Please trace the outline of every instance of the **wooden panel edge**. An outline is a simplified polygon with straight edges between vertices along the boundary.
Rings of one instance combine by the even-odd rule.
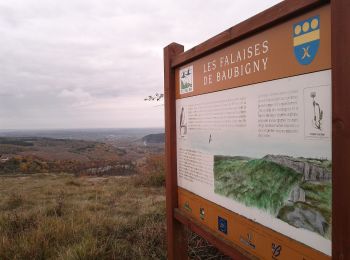
[[[322,5],[329,3],[329,0],[286,0],[282,2],[230,28],[224,31],[204,42],[173,58],[171,64],[172,67],[177,67],[194,60],[200,58],[228,45],[250,36],[288,19],[292,16],[303,13]]]
[[[350,152],[350,104],[349,100],[350,94],[350,53],[349,49],[350,43],[350,26],[349,22],[350,8],[350,0],[331,0],[332,37],[332,109],[333,113],[332,118],[332,143],[333,177],[332,181],[333,189],[332,202],[333,206],[332,213],[332,253],[333,259],[350,259],[350,202],[349,198],[350,176],[350,164],[349,160]]]
[[[165,160],[166,182],[166,205],[167,227],[167,249],[168,259],[172,260],[183,259],[187,259],[187,245],[185,240],[184,229],[182,225],[174,218],[173,209],[178,206],[177,187],[176,144],[176,112],[175,89],[175,71],[171,67],[171,58],[183,52],[184,48],[181,44],[173,43],[164,48],[164,102],[165,124],[165,153],[166,155]]]

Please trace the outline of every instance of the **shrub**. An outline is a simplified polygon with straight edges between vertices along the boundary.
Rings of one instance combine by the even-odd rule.
[[[160,187],[165,186],[165,176],[164,155],[162,154],[158,155],[151,155],[147,157],[144,164],[139,167],[139,175],[135,176],[134,181],[135,185],[137,186]]]

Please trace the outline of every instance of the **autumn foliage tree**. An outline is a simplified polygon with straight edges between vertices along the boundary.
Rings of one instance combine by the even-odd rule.
[[[153,155],[148,155],[145,159],[144,163],[139,167],[139,174],[136,178],[136,184],[142,186],[153,186],[157,187],[166,185],[165,184],[165,171],[164,158],[164,154],[151,154]]]

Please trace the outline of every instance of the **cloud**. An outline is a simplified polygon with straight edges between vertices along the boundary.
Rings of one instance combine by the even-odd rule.
[[[199,43],[279,1],[275,0],[265,1],[240,1],[224,0],[203,2],[198,0],[190,1],[181,0],[175,1],[168,0],[160,1],[70,0],[0,0],[0,124],[0,128],[75,127],[94,127],[163,126],[163,112],[161,107],[143,101],[144,97],[163,90],[163,48],[168,44],[175,41],[185,45],[187,49]]]

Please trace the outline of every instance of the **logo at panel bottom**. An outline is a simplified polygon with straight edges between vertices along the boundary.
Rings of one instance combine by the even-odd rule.
[[[282,248],[282,246],[274,243],[272,243],[272,257],[273,259],[277,259],[277,257],[281,254]]]
[[[187,200],[184,204],[184,206],[183,206],[186,211],[191,212],[192,212],[192,208],[191,208],[189,203]]]
[[[248,232],[246,236],[242,236],[242,234],[240,237],[240,241],[247,246],[251,247],[253,249],[257,248],[256,247],[254,243],[253,242],[253,234],[252,232]]]
[[[226,219],[219,216],[218,217],[218,230],[225,234],[227,234],[227,221]]]
[[[199,212],[200,216],[200,219],[203,220],[204,220],[205,216],[205,209],[201,207],[200,208]]]

